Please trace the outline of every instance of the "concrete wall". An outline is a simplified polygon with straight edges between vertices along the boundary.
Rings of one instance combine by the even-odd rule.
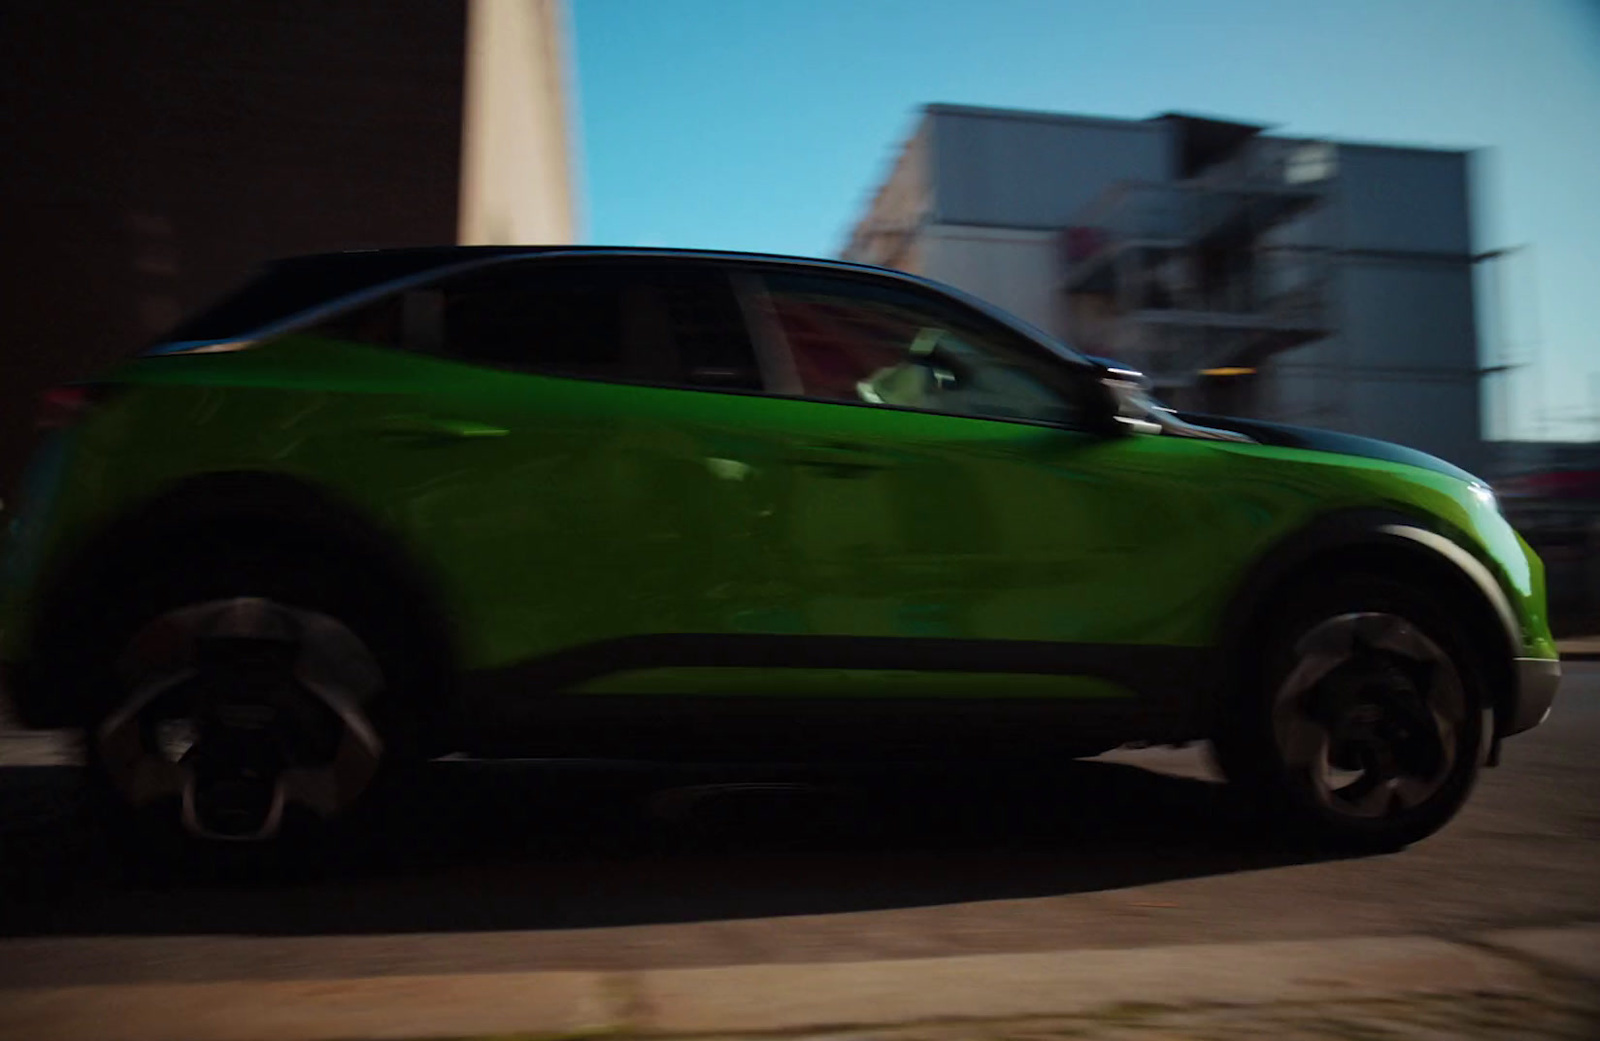
[[[942,225],[928,225],[916,241],[920,273],[961,289],[1009,311],[1057,337],[1063,335],[1065,324],[1064,304],[1058,286],[1057,237],[1054,232]]]
[[[1341,210],[1338,217],[1341,248],[1349,249],[1424,252],[1464,255],[1472,252],[1468,181],[1469,153],[1341,144],[1337,149],[1338,194]]]
[[[1465,153],[1345,145],[1338,149],[1338,176],[1333,215],[1340,268],[1336,316],[1349,389],[1349,428],[1422,448],[1473,470],[1487,463],[1483,432],[1469,199],[1469,156]]]
[[[851,253],[852,258],[909,269],[955,286],[1010,311],[1056,336],[1067,337],[1065,305],[1059,291],[1059,232],[1080,208],[1119,180],[1164,178],[1170,163],[1169,131],[1163,124],[931,105],[865,219],[924,223],[905,251]]]
[[[273,256],[325,250],[454,241],[457,225],[465,8],[459,3],[394,4],[385,0],[282,0],[269,4],[184,0],[21,0],[6,5],[0,37],[0,195],[6,207],[5,251],[0,251],[0,494],[11,490],[29,444],[36,394],[47,385],[94,374]]]
[[[470,0],[468,15],[468,59],[462,152],[459,241],[468,244],[520,244],[571,243],[575,234],[575,204],[570,155],[565,29],[559,0]]]
[[[1411,374],[1420,379],[1454,378],[1474,375],[1477,366],[1472,273],[1469,265],[1386,258],[1357,254],[1343,256],[1339,268],[1341,334],[1350,341],[1345,360],[1354,367]]]
[[[931,129],[934,200],[933,219],[941,223],[1058,230],[1070,224],[1080,209],[1119,180],[1167,180],[1171,170],[1170,128],[1158,122],[1111,120],[935,105],[927,108]]]
[[[1329,249],[1328,312],[1335,334],[1281,354],[1263,366],[1262,417],[1353,432],[1409,444],[1472,469],[1488,462],[1482,439],[1478,339],[1471,258],[1468,154],[1341,144],[1336,151],[1337,172],[1324,204],[1300,220],[1273,230],[1267,242]]]
[[[917,240],[922,223],[932,209],[931,158],[929,148],[929,123],[923,119],[899,152],[889,175],[876,192],[866,212],[849,233],[841,258],[850,261],[891,267],[913,273],[923,273]]]

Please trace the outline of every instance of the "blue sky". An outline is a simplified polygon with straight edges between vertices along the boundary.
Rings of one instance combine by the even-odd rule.
[[[1600,420],[1576,421],[1600,408],[1600,0],[928,0],[571,0],[579,182],[586,238],[595,243],[694,246],[833,256],[925,102],[947,102],[1139,117],[1173,109],[1272,123],[1288,133],[1484,150],[1475,183],[1477,249],[1532,244],[1507,266],[1508,325],[1515,355],[1541,357],[1538,376],[1517,376],[1514,432],[1520,436],[1600,437]]]

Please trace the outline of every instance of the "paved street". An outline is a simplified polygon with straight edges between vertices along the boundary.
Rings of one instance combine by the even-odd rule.
[[[872,959],[1416,933],[1453,936],[1476,930],[1600,920],[1600,664],[1571,664],[1555,714],[1545,727],[1508,743],[1503,766],[1488,773],[1464,814],[1440,835],[1398,855],[1338,860],[1313,859],[1256,838],[1195,751],[1120,752],[1046,778],[951,774],[921,777],[555,767],[538,764],[437,763],[413,812],[381,828],[359,849],[332,849],[299,872],[202,863],[167,877],[131,869],[79,810],[76,772],[69,766],[7,766],[0,777],[0,987],[572,969],[606,970]],[[0,734],[0,754],[9,763],[61,761],[62,747],[40,738]]]
[[[1589,996],[1579,991],[1539,996],[1449,996],[1195,1009],[1128,1006],[1093,1015],[1035,1021],[926,1026],[810,1036],[807,1041],[1070,1041],[1092,1037],[1096,1041],[1508,1041],[1594,1041],[1597,1022]]]

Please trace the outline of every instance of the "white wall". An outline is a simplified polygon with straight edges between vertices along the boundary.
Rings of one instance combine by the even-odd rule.
[[[1339,204],[1340,246],[1347,249],[1408,251],[1467,254],[1472,250],[1468,193],[1468,154],[1341,144],[1337,150],[1337,181]]]
[[[1485,465],[1486,449],[1480,433],[1478,388],[1476,382],[1388,380],[1377,374],[1357,374],[1349,387],[1350,423],[1344,427],[1367,436],[1388,440],[1429,452],[1474,472]]]
[[[1481,406],[1478,375],[1478,353],[1471,266],[1463,263],[1388,260],[1356,255],[1345,257],[1340,267],[1338,310],[1352,390],[1350,394],[1352,429],[1433,452],[1469,468],[1482,462]]]
[[[942,225],[928,225],[918,239],[919,273],[956,287],[1011,312],[1057,337],[1064,336],[1064,308],[1058,291],[1057,236],[1055,232]]]
[[[1061,228],[1071,224],[1081,208],[1119,180],[1167,180],[1171,173],[1171,137],[1168,126],[1162,123],[964,109],[952,106],[931,106],[930,112],[935,221],[943,223],[1031,228]]]
[[[1346,368],[1337,361],[1343,346],[1336,336],[1277,355],[1262,364],[1259,400],[1260,417],[1269,420],[1357,433],[1347,406]]]
[[[568,122],[564,24],[561,0],[469,0],[466,93],[463,127],[459,241],[464,244],[557,244],[573,242],[576,222]]]
[[[1477,332],[1473,304],[1472,270],[1467,264],[1383,259],[1356,255],[1343,257],[1339,271],[1338,317],[1342,331],[1351,341],[1350,363],[1369,368],[1399,367],[1412,370],[1448,370],[1460,373],[1478,368]]]
[[[1470,270],[1462,265],[1348,255],[1340,258],[1329,285],[1329,313],[1336,329],[1335,335],[1283,352],[1264,365],[1263,418],[1324,427],[1397,442],[1430,452],[1471,470],[1484,462]]]
[[[909,240],[912,230],[917,228],[932,206],[927,122],[923,120],[901,150],[887,179],[879,188],[866,212],[849,233],[841,258],[847,260],[893,267],[913,273],[922,273],[915,247]]]
[[[1268,418],[1320,426],[1396,441],[1433,453],[1470,469],[1484,464],[1478,368],[1480,364],[1470,247],[1467,154],[1340,144],[1336,150],[1337,171],[1326,206],[1268,236],[1270,242],[1325,245],[1333,249],[1327,300],[1335,335],[1282,354],[1264,366],[1268,387],[1264,403]]]

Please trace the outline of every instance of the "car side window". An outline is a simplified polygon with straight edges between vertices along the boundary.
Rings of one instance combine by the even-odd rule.
[[[963,308],[921,294],[870,282],[783,272],[764,277],[772,323],[792,359],[802,395],[815,399],[912,408],[980,418],[1006,419],[1071,426],[1082,422],[1081,392],[1071,373],[1015,332]]]
[[[404,314],[406,301],[402,295],[393,295],[340,313],[319,323],[304,332],[309,335],[338,341],[382,347],[398,348],[403,345]]]
[[[674,267],[663,265],[655,269],[649,280],[664,311],[664,321],[680,366],[682,386],[760,391],[764,386],[746,321],[726,272],[719,268],[702,265]]]
[[[504,263],[403,291],[324,322],[311,332],[349,342],[398,347],[500,368],[552,375],[675,386],[761,390],[761,379],[739,307],[726,275],[714,266],[595,261]]]
[[[438,286],[437,330],[415,330],[424,341],[418,347],[477,364],[556,375],[635,380],[668,378],[672,367],[659,336],[651,328],[641,287],[615,266],[517,263],[496,266],[447,279]]]

